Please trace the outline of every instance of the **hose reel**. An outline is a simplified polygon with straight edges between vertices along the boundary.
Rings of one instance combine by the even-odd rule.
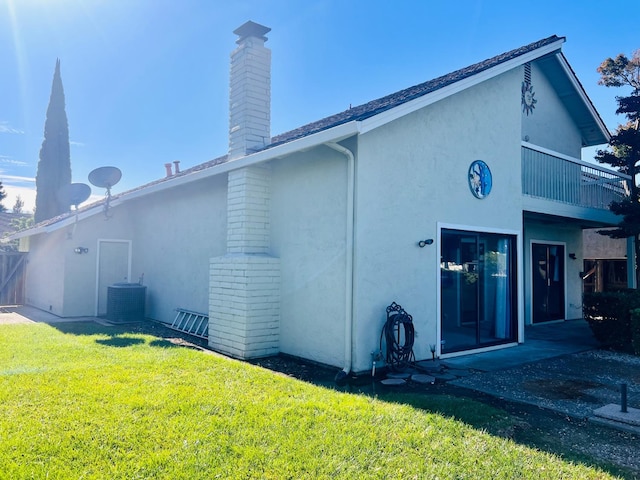
[[[402,371],[415,359],[413,348],[415,333],[412,318],[401,306],[394,302],[386,308],[387,319],[382,330],[380,340],[380,351],[383,352],[383,341],[384,339],[386,353],[385,360],[388,366],[394,371]]]

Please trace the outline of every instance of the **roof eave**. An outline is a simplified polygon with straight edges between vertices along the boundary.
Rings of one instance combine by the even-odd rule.
[[[111,206],[115,206],[126,201],[162,191],[205,178],[211,177],[232,171],[290,155],[297,152],[307,150],[326,143],[339,141],[359,133],[358,122],[352,121],[326,130],[279,145],[201,170],[182,176],[168,179],[166,182],[162,182],[124,194],[112,202]]]
[[[359,121],[351,121],[319,132],[242,157],[182,176],[170,178],[164,181],[140,188],[122,194],[110,201],[110,207],[114,208],[128,201],[170,189],[199,180],[204,179],[286,156],[332,142],[338,142],[359,133]],[[94,207],[70,216],[48,225],[39,226],[16,233],[8,237],[11,240],[52,232],[81,220],[100,214],[104,211],[104,205],[100,203]]]
[[[568,62],[566,58],[560,51],[557,55],[558,60],[562,68],[580,97],[581,100],[589,112],[602,136],[602,142],[595,141],[585,145],[586,147],[591,146],[604,144],[609,142],[611,138],[611,134],[587,94]]]

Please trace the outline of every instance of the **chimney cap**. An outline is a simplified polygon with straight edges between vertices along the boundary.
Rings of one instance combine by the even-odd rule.
[[[256,37],[266,41],[267,39],[265,35],[272,30],[271,28],[258,24],[252,21],[248,21],[242,25],[232,32],[240,37],[236,43],[239,43],[243,40],[248,37]]]

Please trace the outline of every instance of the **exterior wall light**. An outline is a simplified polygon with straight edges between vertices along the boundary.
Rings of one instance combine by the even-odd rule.
[[[569,258],[573,260],[577,260],[575,259],[577,258],[575,253],[569,253]]]
[[[84,254],[88,253],[89,249],[86,247],[77,247],[73,249],[76,254]]]
[[[429,245],[433,244],[434,239],[428,239],[424,240],[420,240],[417,245],[421,248],[423,248],[427,245]]]

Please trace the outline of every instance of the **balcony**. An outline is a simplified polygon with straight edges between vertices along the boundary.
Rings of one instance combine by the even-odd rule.
[[[527,144],[522,146],[522,192],[525,197],[525,207],[532,206],[535,211],[587,219],[594,215],[602,219],[604,213],[595,212],[591,209],[603,210],[612,215],[608,210],[611,201],[620,201],[629,194],[627,184],[631,177],[606,168]],[[614,216],[605,222],[618,223]],[[556,207],[550,207],[549,202],[557,203]],[[590,209],[592,214],[587,214]]]

